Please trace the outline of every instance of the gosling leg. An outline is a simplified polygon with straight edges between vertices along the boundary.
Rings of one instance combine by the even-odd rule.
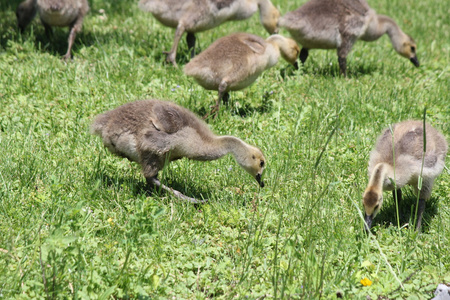
[[[208,201],[206,200],[199,200],[187,196],[178,191],[166,186],[159,181],[156,177],[150,177],[152,178],[147,178],[147,183],[151,186],[158,188],[161,188],[170,193],[176,197],[187,201],[191,203],[198,204],[205,203]]]
[[[51,27],[51,26],[46,23],[42,22],[43,26],[44,26],[45,32],[47,38],[50,39],[53,37],[53,31]]]
[[[68,41],[68,46],[67,53],[63,56],[63,60],[68,60],[72,58],[71,51],[77,32],[81,29],[81,25],[83,20],[81,17],[81,20],[79,20],[75,21],[73,25],[70,27],[70,31]]]
[[[397,206],[399,207],[401,202],[402,202],[402,194],[401,189],[396,189],[398,190],[393,190],[392,192],[393,196],[393,199],[397,202]]]
[[[166,60],[166,62],[170,62],[171,63],[176,67],[177,67],[176,58],[176,54],[178,45],[180,40],[182,36],[185,31],[185,29],[184,25],[180,22],[178,25],[175,33],[174,42],[170,51],[169,52],[165,51],[163,53],[167,55]]]
[[[346,59],[351,50],[353,45],[356,41],[357,40],[356,36],[346,33],[344,33],[344,36],[342,45],[337,49],[338,61],[340,69],[340,74],[344,76],[345,77],[347,77],[347,73],[346,71],[347,65],[347,61]]]
[[[418,209],[417,214],[417,218],[416,231],[420,232],[422,217],[425,207],[425,200],[423,199],[419,199]]]
[[[222,97],[222,101],[224,104],[228,104],[229,98],[230,97],[228,92],[225,92]]]
[[[221,100],[224,100],[222,101],[227,102],[229,98],[229,95],[227,91],[226,92],[227,87],[227,83],[224,79],[220,84],[219,86],[218,93],[218,97],[215,105],[211,111],[203,117],[205,119],[210,115],[214,114],[214,118],[216,118],[219,110]]]
[[[340,69],[340,74],[344,76],[345,77],[347,77],[346,68],[347,64],[346,59],[346,57],[338,57],[338,61]]]
[[[188,32],[186,38],[187,43],[189,51],[190,51],[190,55],[191,59],[195,56],[195,48],[196,38],[194,33],[192,33]]]
[[[304,64],[308,57],[309,53],[309,52],[307,48],[302,48],[299,55],[300,60],[302,64]]]

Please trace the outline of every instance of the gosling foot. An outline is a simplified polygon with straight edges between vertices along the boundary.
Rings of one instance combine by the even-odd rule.
[[[147,183],[154,188],[161,188],[170,193],[176,197],[194,204],[200,204],[205,203],[209,200],[206,199],[202,200],[200,200],[193,198],[187,196],[178,191],[166,186],[167,185],[162,184],[157,178],[153,177],[148,179],[147,178]]]
[[[174,52],[166,51],[164,51],[163,54],[166,54],[166,62],[171,63],[172,63],[173,66],[177,68],[178,67],[175,59],[176,55]]]

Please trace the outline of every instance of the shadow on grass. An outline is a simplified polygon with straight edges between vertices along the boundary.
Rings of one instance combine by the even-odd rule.
[[[417,197],[409,191],[405,192],[407,193],[403,193],[403,198],[400,204],[399,209],[399,220],[400,226],[404,226],[406,223],[409,226],[416,222],[415,219],[416,206],[417,202]],[[395,201],[392,197],[392,193],[389,193],[388,199],[385,199],[385,204],[389,204],[389,206],[385,206],[374,219],[373,226],[377,225],[382,226],[387,226],[391,225],[396,226],[397,222],[397,218]],[[438,198],[431,197],[426,203],[425,209],[423,214],[422,221],[421,232],[428,232],[428,222],[437,214],[438,210]]]
[[[298,63],[301,70],[304,74],[315,75],[327,78],[337,78],[341,77],[344,78],[340,73],[339,67],[337,63],[337,57],[336,59],[336,64],[328,65],[318,64],[313,61],[308,61],[302,66],[300,60]],[[347,64],[347,78],[356,78],[360,76],[369,75],[379,71],[379,66],[369,62],[358,61],[358,62]]]
[[[128,186],[132,192],[133,196],[139,196],[143,194],[147,196],[165,197],[169,196],[175,198],[176,197],[161,189],[155,189],[150,186],[144,181],[136,181],[130,177],[116,176],[112,177],[102,172],[97,172],[92,176],[92,180],[96,181],[100,181],[102,186],[106,187],[110,187],[117,188],[121,186]],[[202,188],[195,190],[192,188],[186,186],[175,180],[168,180],[166,177],[166,180],[161,180],[161,183],[186,195],[187,196],[192,197],[196,199],[208,199],[204,196],[210,195],[209,191]],[[185,201],[180,199],[179,201]],[[186,192],[183,190],[187,190]]]
[[[233,92],[230,92],[230,98],[227,103],[221,103],[216,119],[220,117],[226,110],[231,111],[231,115],[235,116],[239,116],[243,118],[249,117],[255,113],[263,114],[271,111],[273,107],[273,101],[270,100],[272,93],[267,90],[262,97],[260,105],[256,106],[252,103],[247,102],[245,99],[241,98],[233,99]],[[216,98],[214,98],[204,106],[194,111],[197,115],[201,117],[206,115],[211,112],[211,107],[215,104]],[[207,124],[209,121],[214,119],[214,114],[210,114],[206,120]],[[238,108],[236,104],[238,101],[240,104]]]

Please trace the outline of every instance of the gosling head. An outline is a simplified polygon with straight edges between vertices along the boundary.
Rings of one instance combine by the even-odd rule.
[[[402,56],[409,59],[416,67],[420,67],[420,63],[417,57],[416,52],[417,47],[415,42],[410,36],[405,34],[402,39],[401,43],[395,50]]]
[[[281,54],[284,60],[285,60],[295,66],[297,65],[297,59],[299,55],[300,51],[300,47],[298,45],[294,40],[289,38],[285,38],[286,42],[280,48]]]
[[[16,10],[16,14],[18,25],[19,28],[22,33],[35,16],[37,11],[33,1],[25,1],[21,3],[20,3]]]
[[[263,171],[266,165],[266,161],[262,152],[257,147],[249,146],[247,153],[242,157],[238,161],[242,168],[243,168],[253,177],[254,177],[260,186],[260,187],[264,187],[264,183],[262,179]]]
[[[365,216],[364,217],[366,225],[365,228],[366,232],[369,231],[372,225],[373,218],[377,215],[380,209],[383,202],[383,196],[382,191],[379,191],[371,187],[368,187],[364,193],[363,198],[363,204],[365,212]]]
[[[297,59],[299,55],[300,51],[300,48],[297,43],[293,39],[287,38],[278,34],[275,34],[266,39],[268,40],[266,41],[276,44],[280,50],[280,53],[284,60],[297,67]]]
[[[278,28],[277,24],[280,17],[280,13],[276,7],[269,1],[268,1],[263,4],[259,4],[260,14],[260,22],[261,22],[263,26],[269,34],[273,34],[278,32]]]

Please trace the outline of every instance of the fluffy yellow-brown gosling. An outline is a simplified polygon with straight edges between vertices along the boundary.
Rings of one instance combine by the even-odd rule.
[[[218,90],[219,94],[213,111],[217,111],[219,107],[221,99],[228,100],[228,91],[240,90],[252,84],[263,71],[275,65],[278,61],[280,55],[287,61],[296,67],[296,60],[300,50],[295,41],[277,34],[272,35],[265,40],[258,36],[246,33],[236,33],[218,39],[205,50],[193,59],[185,66],[184,71],[186,75],[191,76],[204,88],[210,90]]]
[[[287,29],[295,40],[303,46],[300,55],[300,59],[303,64],[307,60],[309,49],[337,49],[338,59],[341,74],[346,75],[346,59],[354,44],[359,39],[365,41],[372,41],[376,40],[386,33],[387,33],[395,50],[402,56],[408,58],[417,68],[420,64],[416,55],[416,44],[413,39],[401,30],[394,20],[384,15],[377,15],[375,11],[371,9],[365,0],[311,0],[296,10],[288,13],[280,18],[278,25]]]
[[[139,5],[141,10],[152,13],[155,18],[164,25],[169,27],[176,28],[173,46],[169,52],[164,52],[167,54],[166,61],[171,63],[176,66],[176,61],[175,61],[178,44],[184,32],[187,32],[187,43],[190,50],[191,48],[191,59],[194,55],[195,39],[195,33],[207,30],[218,26],[226,21],[246,19],[250,17],[259,9],[261,22],[267,31],[271,34],[277,30],[277,24],[280,13],[269,0],[165,0],[140,0]]]
[[[217,136],[213,134],[206,124],[190,111],[171,102],[152,99],[137,101],[123,105],[115,109],[99,115],[95,119],[91,127],[91,133],[100,136],[106,148],[112,153],[138,163],[142,166],[143,174],[148,184],[154,187],[159,187],[182,199],[195,203],[201,203],[205,201],[188,197],[179,192],[161,184],[157,177],[158,172],[163,168],[165,163],[186,157],[190,159],[203,161],[214,160],[230,153],[234,156],[238,164],[252,176],[263,188],[262,174],[266,165],[266,161],[262,152],[257,148],[248,144],[236,137],[230,136]]]
[[[398,204],[401,200],[401,188],[407,184],[411,185],[416,195],[419,193],[419,205],[418,207],[416,229],[420,230],[423,212],[425,207],[425,201],[430,198],[433,184],[435,179],[442,171],[444,167],[444,162],[448,148],[447,143],[443,135],[427,123],[425,128],[426,138],[426,150],[424,160],[422,166],[422,161],[424,138],[423,140],[424,130],[422,121],[405,121],[392,126],[393,135],[388,127],[379,138],[375,147],[370,156],[368,171],[369,175],[369,182],[363,196],[363,203],[365,211],[365,221],[367,225],[366,230],[369,230],[372,224],[372,220],[379,211],[383,202],[383,191],[388,190],[393,190],[394,200],[397,193]],[[420,191],[418,189],[418,182],[422,171],[422,187]]]
[[[51,26],[67,27],[66,26],[70,27],[67,53],[62,57],[65,59],[71,59],[71,51],[76,35],[81,29],[84,17],[89,12],[89,6],[87,0],[26,0],[19,5],[16,11],[18,26],[22,32],[35,16],[38,11],[42,24],[44,25],[47,36],[50,36],[52,32]]]

